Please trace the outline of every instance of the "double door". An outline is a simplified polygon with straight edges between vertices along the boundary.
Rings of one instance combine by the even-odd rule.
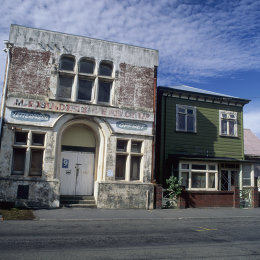
[[[239,184],[238,180],[239,178],[239,172],[237,170],[223,169],[221,171],[220,186],[222,191],[230,191],[232,186],[238,186]]]
[[[61,152],[60,176],[61,185],[60,192],[61,195],[93,195],[94,177],[94,153],[73,152],[67,151],[63,151],[65,152]]]

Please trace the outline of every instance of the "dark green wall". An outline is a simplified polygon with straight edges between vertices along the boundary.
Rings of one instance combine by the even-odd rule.
[[[242,107],[238,107],[229,105],[215,104],[207,102],[190,100],[161,96],[160,127],[161,132],[160,145],[160,165],[161,163],[160,171],[163,171],[164,165],[167,160],[169,154],[170,154],[206,157],[207,153],[209,157],[222,157],[238,159],[244,159],[243,148],[243,130]],[[197,125],[197,133],[176,132],[176,104],[191,106],[197,107],[196,117]],[[219,135],[219,110],[225,110],[237,112],[238,119],[237,120],[237,125],[238,137],[224,137]]]

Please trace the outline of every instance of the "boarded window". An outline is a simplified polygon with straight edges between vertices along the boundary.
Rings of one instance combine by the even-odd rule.
[[[116,158],[116,173],[115,175],[116,179],[125,179],[125,175],[126,159],[127,157],[124,155],[117,155]]]
[[[139,180],[140,178],[140,167],[141,157],[137,156],[131,156],[131,161],[130,176],[130,180]]]
[[[141,150],[142,142],[132,141],[131,150],[131,152],[136,153],[141,153]]]
[[[31,156],[30,171],[30,175],[34,175],[39,176],[42,174],[42,170],[43,154],[43,150],[38,150],[32,149],[31,152]]]
[[[73,82],[73,77],[65,76],[60,75],[59,79],[60,81],[59,87],[59,91],[58,96],[62,98],[71,98],[71,94]]]
[[[26,148],[14,148],[13,151],[13,161],[12,174],[15,175],[22,175],[24,174],[24,170],[26,154]]]

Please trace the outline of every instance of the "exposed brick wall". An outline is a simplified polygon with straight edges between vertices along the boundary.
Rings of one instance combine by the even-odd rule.
[[[156,194],[155,199],[156,199],[155,208],[158,209],[162,209],[162,186],[161,184],[157,184],[155,187]]]
[[[252,207],[254,208],[259,207],[259,196],[258,187],[252,187]]]
[[[192,207],[190,208],[203,207],[233,207],[234,201],[233,202],[234,191],[184,191],[184,192],[181,197],[185,199],[185,207],[187,208]]]
[[[12,56],[9,80],[8,87],[9,92],[21,92],[26,94],[47,95],[50,82],[50,67],[49,63],[51,54],[49,51],[30,50],[24,47],[14,47],[11,52]]]
[[[126,107],[128,106],[133,107],[144,108],[148,108],[153,109],[154,92],[153,94],[154,84],[154,69],[150,68],[133,66],[128,64],[122,63],[124,64],[120,64],[120,82],[119,99],[118,104]]]

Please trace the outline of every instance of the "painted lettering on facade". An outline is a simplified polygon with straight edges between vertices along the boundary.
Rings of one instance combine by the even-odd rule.
[[[153,113],[145,112],[129,111],[131,110],[112,108],[99,106],[87,105],[84,106],[76,104],[57,102],[47,102],[34,100],[30,100],[14,99],[10,105],[10,106],[40,110],[46,110],[54,112],[74,113],[81,114],[110,117],[122,118],[139,120],[148,121],[153,121]]]
[[[133,122],[129,123],[128,121],[120,121],[116,123],[116,125],[118,128],[130,130],[137,131],[145,131],[147,130],[147,126],[148,125],[144,124],[137,122]]]
[[[11,117],[14,119],[23,121],[40,122],[45,122],[50,120],[50,115],[46,114],[43,114],[39,112],[35,112],[19,111],[12,111],[11,113]]]

